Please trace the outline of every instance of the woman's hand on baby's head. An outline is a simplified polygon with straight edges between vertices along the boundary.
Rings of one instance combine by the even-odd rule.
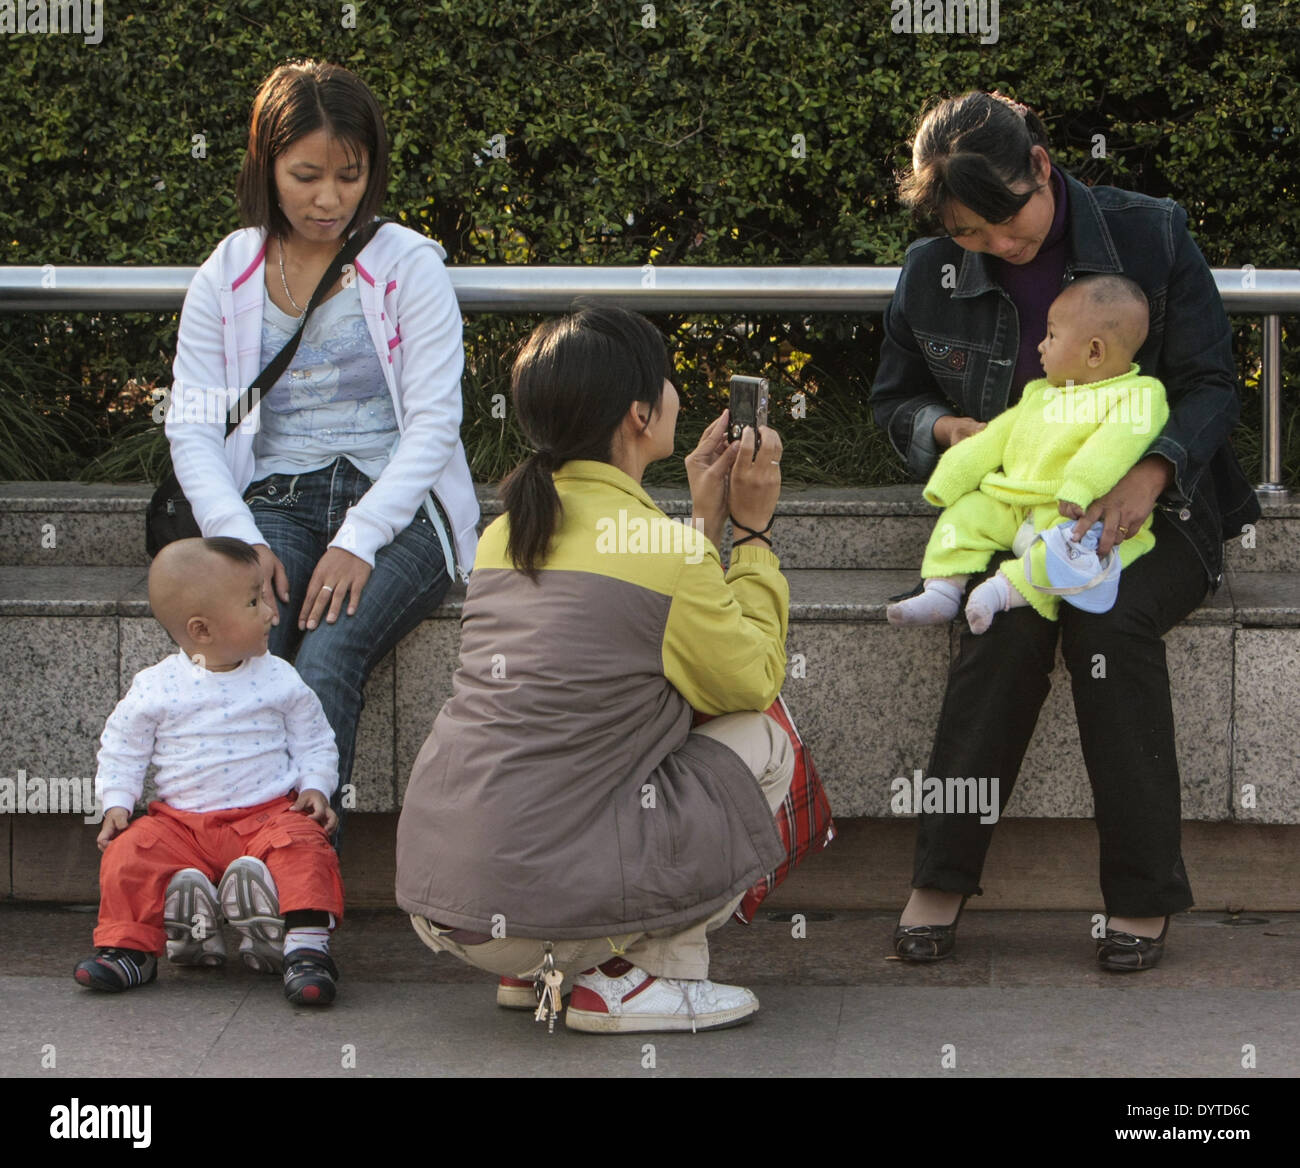
[[[97,837],[96,843],[100,851],[104,851],[110,841],[126,829],[129,823],[130,813],[126,808],[116,806],[110,808],[105,812],[100,832]]]
[[[254,545],[258,555],[263,577],[263,596],[273,613],[272,625],[279,625],[279,605],[276,600],[287,602],[289,596],[287,574],[282,563],[269,546],[265,544]]]
[[[338,816],[323,793],[314,789],[307,789],[300,792],[291,810],[302,812],[323,826],[327,835],[332,836],[338,825]]]

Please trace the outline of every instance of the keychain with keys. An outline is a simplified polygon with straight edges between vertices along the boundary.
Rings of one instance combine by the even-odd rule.
[[[539,1002],[535,1015],[535,1021],[548,1021],[548,1033],[553,1033],[556,1019],[561,1008],[561,998],[560,989],[564,976],[555,966],[551,943],[546,941],[542,965],[534,979],[534,986]]]

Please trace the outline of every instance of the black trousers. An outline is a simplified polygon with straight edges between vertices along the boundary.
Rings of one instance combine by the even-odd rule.
[[[1000,811],[1010,796],[1050,683],[1058,635],[1070,675],[1084,759],[1092,788],[1100,846],[1100,884],[1107,913],[1124,916],[1160,916],[1188,909],[1194,901],[1180,852],[1180,784],[1163,635],[1199,606],[1208,589],[1203,567],[1190,544],[1159,511],[1154,522],[1155,548],[1123,571],[1115,606],[1105,614],[1090,614],[1062,602],[1059,622],[1048,621],[1027,606],[997,615],[987,633],[975,637],[964,624],[958,654],[952,665],[927,775],[999,777]],[[977,813],[919,815],[913,886],[976,895],[994,824],[982,824]]]

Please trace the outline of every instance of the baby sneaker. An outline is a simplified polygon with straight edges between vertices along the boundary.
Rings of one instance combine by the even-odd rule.
[[[239,952],[244,964],[256,972],[275,973],[283,970],[284,921],[280,915],[277,889],[269,870],[261,860],[246,856],[237,859],[228,867],[219,884],[218,897],[221,911],[230,925],[242,935]]]
[[[225,965],[226,947],[222,932],[218,890],[202,871],[188,867],[176,873],[166,889],[164,911],[164,927],[167,937],[166,948],[168,959],[176,965],[217,967]]]
[[[154,981],[157,975],[157,958],[153,955],[132,949],[112,947],[97,947],[94,954],[77,965],[74,970],[75,980],[83,986],[107,992],[121,992]]]
[[[760,1006],[757,997],[747,989],[708,981],[654,977],[618,957],[577,975],[565,1018],[569,1029],[595,1033],[616,1033],[720,1029],[744,1023]]]
[[[287,999],[295,1005],[330,1005],[336,997],[336,983],[340,977],[338,969],[332,958],[326,953],[314,948],[298,948],[284,955],[284,992]]]

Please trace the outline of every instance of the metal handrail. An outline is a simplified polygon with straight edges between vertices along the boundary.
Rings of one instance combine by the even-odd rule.
[[[883,312],[894,292],[900,268],[857,266],[716,267],[648,264],[642,266],[462,265],[447,267],[462,311],[470,313],[553,312],[566,310],[575,298],[582,297],[647,313],[717,311]],[[0,267],[0,312],[178,311],[197,268],[177,266],[82,266],[46,265]],[[1227,312],[1264,316],[1262,367],[1262,482],[1256,488],[1261,494],[1283,497],[1280,419],[1281,415],[1280,314],[1300,314],[1300,269],[1257,270],[1249,268],[1212,271]]]

